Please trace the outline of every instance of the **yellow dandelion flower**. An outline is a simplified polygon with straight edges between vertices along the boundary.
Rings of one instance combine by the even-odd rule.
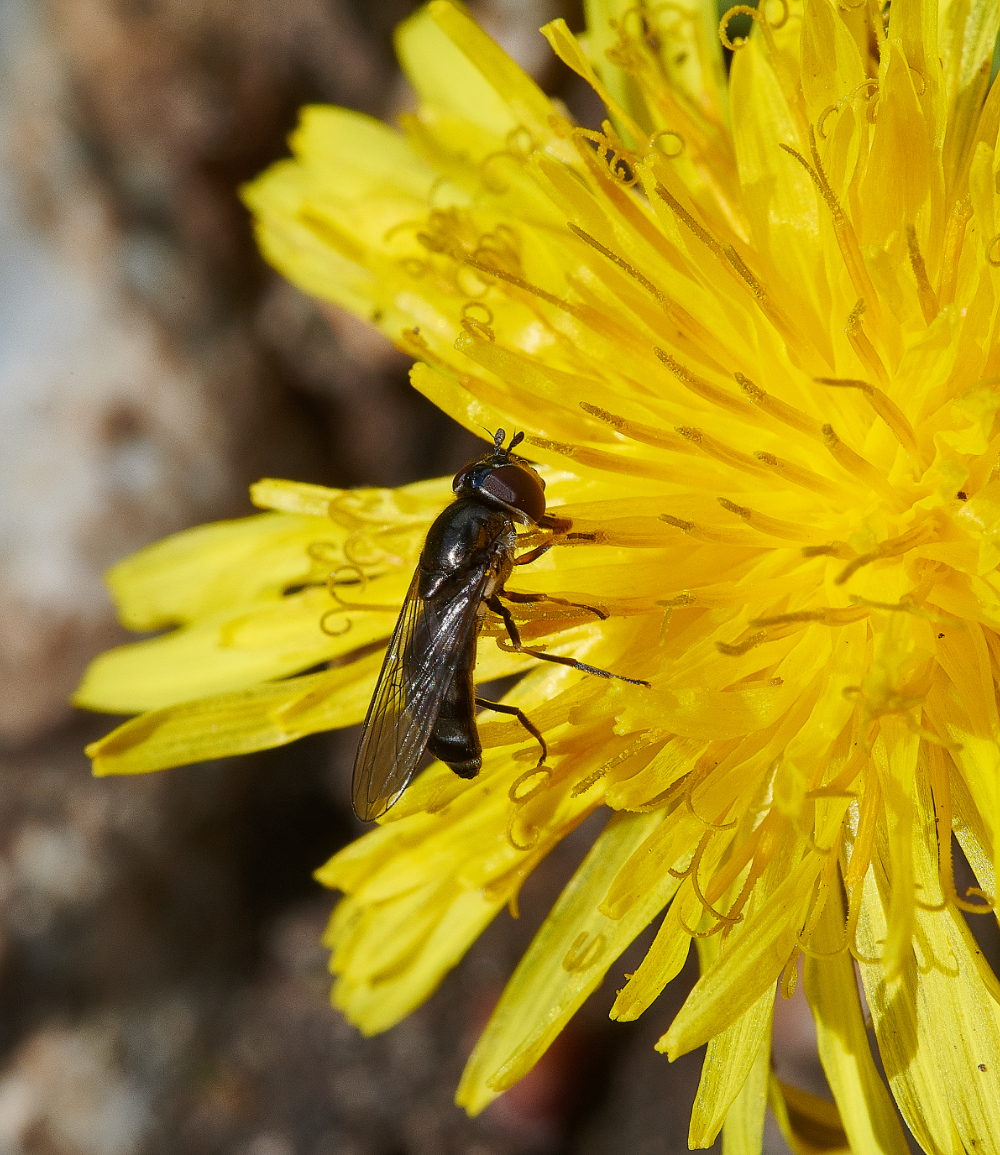
[[[401,27],[397,48],[420,102],[397,130],[346,109],[308,108],[292,141],[294,154],[246,190],[266,256],[303,289],[368,319],[414,356],[413,385],[470,428],[524,430],[553,507],[572,524],[515,586],[602,609],[606,621],[565,606],[522,607],[521,633],[561,653],[651,682],[651,689],[607,682],[480,643],[478,678],[528,670],[509,696],[546,735],[546,765],[512,718],[484,722],[484,770],[470,783],[434,764],[372,831],[323,867],[321,881],[346,893],[329,925],[335,1003],[367,1033],[389,1028],[430,994],[544,855],[599,806],[610,818],[518,967],[467,1065],[458,1101],[475,1113],[527,1072],[641,929],[666,911],[648,954],[619,992],[612,1016],[632,1020],[650,1006],[697,942],[702,976],[659,1045],[671,1058],[709,1044],[689,1132],[692,1147],[709,1146],[724,1125],[728,1153],[758,1151],[767,1100],[796,1150],[907,1151],[892,1100],[924,1151],[1000,1151],[1000,989],[963,916],[992,909],[1000,822],[1000,151],[1000,86],[989,83],[999,14],[995,0],[855,0],[767,0],[737,45],[707,0],[588,0],[588,34],[576,40],[561,21],[543,29],[557,55],[597,90],[609,115],[598,132],[576,127],[454,3],[437,0]],[[97,773],[133,773],[272,745],[361,719],[429,522],[451,495],[447,478],[388,492],[261,482],[253,498],[268,514],[181,534],[120,564],[110,578],[126,625],[174,631],[98,658],[78,692],[81,705],[142,714],[90,748]],[[774,985],[788,995],[799,956],[835,1108],[776,1082],[769,1065]],[[955,893],[952,834],[975,873],[978,889]],[[889,1087],[881,1081],[867,1039],[856,961]],[[727,77],[720,41],[735,49]]]

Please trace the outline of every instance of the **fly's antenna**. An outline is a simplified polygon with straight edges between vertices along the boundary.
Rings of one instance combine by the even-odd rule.
[[[513,435],[509,444],[505,452],[508,457],[510,456],[513,449],[523,441],[525,436],[524,432],[518,432]]]
[[[497,453],[501,451],[502,445],[506,435],[504,428],[498,428],[494,436],[494,452]]]

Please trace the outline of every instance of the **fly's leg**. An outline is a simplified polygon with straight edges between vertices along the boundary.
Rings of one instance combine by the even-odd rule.
[[[536,560],[545,554],[552,548],[553,543],[552,540],[545,542],[514,559],[513,565],[518,566],[528,564]]]
[[[596,614],[600,620],[605,620],[608,616],[605,612],[595,607],[572,602],[540,593],[531,594],[502,590],[502,596],[512,603],[529,604],[547,601],[564,606],[583,609]],[[550,540],[545,542],[514,559],[513,565],[518,566],[528,564],[542,556],[552,548],[553,542]]]
[[[502,703],[497,703],[476,697],[475,702],[479,706],[501,713],[515,716],[520,723],[539,744],[541,748],[541,754],[535,768],[541,767],[547,758],[547,745],[541,733],[520,708]]]
[[[536,560],[550,550],[555,543],[554,539],[550,539],[531,549],[514,560],[514,565],[524,565]],[[570,542],[593,541],[597,540],[597,535],[590,533],[567,534],[562,544]],[[556,519],[553,525],[544,525],[540,521],[539,526],[555,533],[564,532],[572,523],[568,521]]]
[[[540,593],[527,593],[503,590],[499,595],[511,602],[517,604],[537,604],[543,602],[547,602],[572,608],[579,608],[593,613],[601,620],[606,620],[609,615],[604,611],[596,607],[579,603],[574,603],[568,600]]]
[[[485,600],[488,608],[500,615],[503,620],[512,644],[506,646],[502,637],[497,637],[497,644],[502,649],[534,656],[540,659],[567,666],[598,677],[621,680],[634,685],[651,686],[648,681],[631,678],[588,665],[575,659],[548,653],[523,646],[517,627],[508,608],[502,604],[496,594]],[[530,599],[535,595],[524,595]]]

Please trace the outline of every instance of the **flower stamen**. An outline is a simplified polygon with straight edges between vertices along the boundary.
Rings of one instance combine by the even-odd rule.
[[[885,498],[897,510],[905,509],[906,504],[901,496],[875,467],[843,442],[829,423],[822,426],[824,437],[824,443],[831,455],[841,467],[859,481]]]
[[[781,423],[818,440],[822,439],[821,423],[792,406],[772,396],[751,380],[738,371],[734,376],[741,388],[752,404],[772,416]]]
[[[340,547],[336,542],[320,541],[315,541],[307,545],[305,551],[309,558],[322,564],[334,564],[340,561],[341,551]]]
[[[610,425],[623,435],[640,442],[679,453],[693,454],[697,452],[685,439],[669,431],[621,417],[588,402],[580,402],[580,408],[590,415]]]
[[[724,246],[712,236],[680,203],[662,183],[658,183],[655,188],[657,195],[664,200],[675,214],[702,243],[721,261],[727,263]]]
[[[930,325],[939,312],[939,308],[937,299],[928,277],[924,260],[920,251],[915,226],[909,222],[906,227],[907,246],[910,263],[917,285],[918,298],[926,323]]]
[[[824,607],[820,609],[808,611],[800,611],[752,619],[749,624],[753,626],[768,627],[793,623],[809,623],[818,622],[833,628],[837,628],[854,623],[868,616],[869,611],[866,605],[847,607]]]
[[[860,359],[871,368],[872,372],[877,376],[884,387],[888,387],[890,383],[888,373],[881,359],[863,330],[861,320],[866,309],[865,299],[860,297],[849,315],[845,329],[845,333],[855,352]]]
[[[568,222],[568,228],[582,240],[615,264],[644,287],[660,304],[669,309],[672,305],[670,298],[663,293],[647,278],[632,265],[611,250],[604,246],[588,233],[571,222]]]
[[[878,545],[875,549],[852,560],[834,580],[836,585],[842,585],[861,568],[876,561],[899,556],[911,549],[928,541],[936,536],[936,527],[930,519],[926,519],[918,525],[905,533],[893,538],[887,539]],[[902,605],[891,608],[903,609]]]
[[[720,497],[716,499],[724,510],[737,516],[746,524],[768,536],[797,542],[814,540],[818,532],[807,526],[795,524],[763,514],[747,507],[738,505],[728,499]]]
[[[869,122],[873,123],[875,119],[871,116],[872,98],[878,93],[879,83],[876,78],[869,78],[860,84],[846,97],[826,107],[820,114],[816,123],[816,130],[819,137],[824,140],[826,139],[825,122],[832,113],[838,112],[859,93],[864,89],[866,104],[869,114]],[[851,7],[844,0],[840,0],[844,7]]]
[[[720,244],[680,203],[662,184],[658,182],[655,191],[697,238],[703,242],[731,274],[735,273],[741,286],[749,291],[754,301],[771,323],[788,339],[801,344],[802,338],[790,320],[772,300],[761,282],[753,273],[732,246]]]
[[[766,468],[762,468],[760,462],[753,457],[745,454],[706,434],[699,428],[679,426],[675,430],[681,437],[695,445],[707,455],[727,465],[740,470],[758,478],[765,478],[769,481],[773,480],[773,476]]]
[[[723,932],[723,938],[727,937],[732,927],[744,919],[743,909],[753,890],[773,857],[784,818],[776,811],[772,810],[745,841],[740,845],[721,869],[711,879],[707,892],[713,902],[718,900],[746,868],[747,874],[740,891],[732,903],[726,917],[730,924]]]
[[[693,792],[709,775],[717,763],[711,760],[706,760],[705,756],[688,776],[684,782],[685,787],[683,796],[685,809],[700,823],[711,831],[719,831],[733,829],[738,825],[738,818],[727,823],[719,821],[714,822],[707,820],[697,813],[693,803]],[[729,809],[727,807],[723,814]]]
[[[923,603],[933,582],[933,576],[930,582],[925,580],[898,601],[890,603],[870,599],[854,594],[849,594],[849,600],[854,604],[872,609],[909,614],[923,619],[939,626],[946,626],[951,629],[962,632],[967,628],[962,620],[940,609],[930,610],[923,608]]]
[[[541,833],[540,827],[529,825],[527,842],[519,842],[514,836],[514,825],[520,815],[520,810],[515,810],[511,815],[506,828],[506,838],[511,847],[518,852],[529,852],[537,846]]]
[[[556,453],[585,466],[609,472],[672,482],[676,477],[676,466],[668,463],[661,463],[640,458],[620,456],[609,452],[575,444],[569,444],[532,436],[526,439],[528,444]]]
[[[606,172],[615,182],[625,187],[632,187],[637,183],[638,177],[634,166],[628,159],[628,149],[610,132],[598,132],[579,127],[573,127],[572,134],[573,141],[586,141],[594,147],[589,150],[591,156],[600,159],[602,172]],[[605,121],[608,131],[612,127]]]
[[[839,560],[847,560],[857,556],[856,551],[851,548],[847,542],[835,541],[818,546],[804,546],[801,551],[802,555],[807,558],[825,556],[833,557]]]
[[[644,732],[633,742],[586,777],[576,783],[569,793],[574,798],[584,793],[613,770],[648,748],[662,742],[668,733],[657,727]]]
[[[737,532],[720,528],[707,527],[695,522],[679,518],[669,514],[663,513],[657,516],[662,521],[697,540],[719,544],[746,546],[751,544],[746,538]]]
[[[579,307],[495,265],[488,264],[469,255],[463,254],[456,258],[466,265],[472,268],[510,284],[573,316],[579,316],[580,311]]]
[[[937,297],[940,307],[945,308],[953,303],[956,288],[960,259],[963,247],[966,228],[973,215],[971,197],[967,196],[954,206],[946,227],[941,265],[941,276]]]
[[[690,392],[703,399],[746,420],[761,424],[758,413],[754,410],[753,405],[693,373],[670,354],[658,347],[654,347],[654,353],[658,358]]]
[[[542,792],[550,785],[553,776],[552,771],[548,766],[535,766],[521,774],[511,785],[508,791],[509,800],[516,806],[522,806]],[[522,793],[521,788],[535,778],[539,780]]]
[[[840,204],[825,174],[817,149],[814,129],[810,125],[809,136],[813,165],[794,148],[782,142],[779,147],[799,162],[806,170],[831,214],[839,247],[851,280],[860,297],[877,302],[877,295],[867,272],[853,226]]]
[[[837,388],[852,388],[860,391],[878,416],[884,421],[899,443],[909,453],[917,457],[919,451],[915,433],[912,426],[902,411],[884,391],[862,380],[825,377],[817,377],[813,379],[818,383]]]
[[[786,481],[825,496],[836,499],[842,497],[842,488],[828,479],[805,468],[784,460],[769,452],[757,451],[753,455],[756,460],[760,462]]]
[[[774,303],[761,282],[746,264],[732,245],[725,245],[724,254],[729,263],[749,288],[756,302],[764,314],[785,338],[799,344],[804,340],[803,334],[795,327],[785,313]]]
[[[727,656],[735,657],[742,656],[767,641],[772,639],[768,631],[765,629],[749,634],[742,642],[731,644],[716,641],[715,645],[719,652]]]
[[[693,857],[687,876],[696,897],[703,908],[703,912],[717,919],[717,925],[704,935],[706,937],[719,931],[726,926],[730,926],[743,921],[743,915],[739,914],[734,917],[726,915],[715,909],[705,896],[704,892],[699,882],[698,875],[703,857],[717,831],[708,831],[701,839]]]

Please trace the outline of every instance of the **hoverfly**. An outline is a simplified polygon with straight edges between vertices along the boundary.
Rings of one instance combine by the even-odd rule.
[[[516,523],[553,530],[562,523],[546,515],[544,481],[527,463],[512,456],[513,450],[524,438],[517,432],[504,449],[505,430],[497,429],[492,450],[461,470],[452,481],[456,499],[432,523],[390,642],[363,728],[353,772],[353,805],[362,820],[376,819],[394,804],[409,783],[426,748],[462,778],[473,779],[482,767],[481,746],[475,719],[476,705],[515,716],[541,747],[540,767],[548,752],[543,736],[518,707],[485,701],[475,696],[473,677],[478,634],[488,609],[502,618],[514,650],[596,675],[648,686],[647,682],[622,677],[572,659],[524,647],[509,609],[501,602],[530,603],[551,600],[547,595],[518,593],[504,589],[513,567],[534,560],[550,547],[550,541],[516,558]],[[602,611],[583,606],[603,618]]]

